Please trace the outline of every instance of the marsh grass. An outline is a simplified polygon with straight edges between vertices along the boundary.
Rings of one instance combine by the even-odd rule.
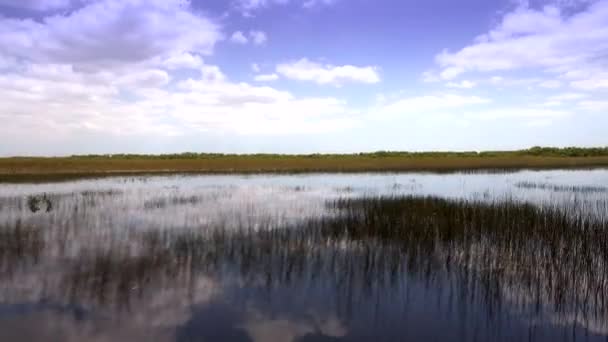
[[[39,228],[23,225],[20,220],[13,225],[0,227],[0,275],[6,277],[11,276],[16,269],[38,263],[41,256],[42,251],[45,246],[45,242],[43,233]]]
[[[566,148],[562,149],[548,148],[533,148],[518,151],[458,152],[390,152],[382,151],[370,153],[348,154],[320,154],[298,155],[261,154],[241,155],[196,153],[188,153],[165,155],[131,155],[127,154],[60,157],[45,158],[41,157],[28,157],[0,158],[0,182],[40,182],[63,181],[82,178],[129,175],[145,175],[179,173],[219,174],[234,173],[250,174],[255,173],[297,173],[320,172],[382,172],[421,171],[444,172],[474,170],[500,170],[608,167],[608,148]]]
[[[600,186],[589,186],[581,185],[577,186],[565,185],[560,185],[545,183],[523,182],[519,182],[515,184],[516,187],[526,189],[537,189],[551,191],[556,192],[579,193],[604,193],[608,192],[608,187]]]
[[[465,303],[484,303],[490,312],[519,311],[528,316],[550,317],[568,322],[597,322],[604,329],[608,328],[608,238],[606,220],[585,213],[577,202],[565,207],[538,206],[507,199],[491,201],[451,200],[434,197],[407,196],[342,199],[327,203],[335,215],[278,227],[269,221],[260,225],[227,229],[220,225],[187,231],[139,231],[130,233],[128,239],[114,238],[109,242],[99,239],[99,249],[83,249],[71,258],[61,257],[63,273],[57,296],[64,296],[73,302],[89,301],[93,305],[113,305],[129,308],[133,302],[164,288],[188,287],[196,277],[203,276],[243,286],[262,286],[268,290],[296,286],[328,286],[345,313],[351,310],[358,298],[381,295],[401,286],[411,278],[435,288],[457,285],[459,298]],[[1,229],[0,255],[4,269],[22,263],[34,262],[45,255],[45,247],[57,243],[51,231],[42,236],[40,230],[24,227],[19,223]]]
[[[576,212],[510,201],[482,202],[459,200],[448,200],[432,197],[388,197],[339,200],[328,204],[338,212],[336,217],[315,219],[287,227],[245,227],[231,231],[217,227],[203,231],[186,233],[150,232],[141,237],[142,245],[137,254],[132,255],[113,249],[100,255],[94,254],[77,261],[67,274],[66,282],[74,293],[86,292],[107,299],[113,294],[123,299],[150,286],[181,281],[196,274],[237,279],[240,284],[264,284],[268,289],[322,281],[332,284],[338,296],[344,296],[342,303],[353,299],[353,293],[368,294],[398,285],[406,276],[422,280],[431,286],[445,286],[447,279],[458,279],[463,297],[472,300],[481,296],[489,307],[514,306],[539,315],[550,313],[557,316],[605,322],[608,318],[608,239],[605,223]]]
[[[188,197],[180,196],[171,196],[167,197],[160,197],[148,200],[144,202],[144,208],[148,210],[157,209],[161,209],[166,208],[172,206],[195,205],[199,204],[205,201],[205,198],[198,196],[186,196]]]

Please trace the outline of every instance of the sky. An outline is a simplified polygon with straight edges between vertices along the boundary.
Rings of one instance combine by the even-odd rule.
[[[0,0],[0,156],[116,153],[172,153],[185,151],[235,153],[343,153],[386,150],[500,150],[544,146],[608,146],[608,0],[200,0]]]

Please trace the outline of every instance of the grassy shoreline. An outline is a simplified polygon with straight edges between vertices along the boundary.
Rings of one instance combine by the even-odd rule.
[[[263,173],[392,172],[422,171],[433,172],[540,169],[597,168],[608,167],[608,148],[592,149],[571,149],[535,148],[529,150],[497,152],[433,152],[419,153],[397,152],[383,152],[342,155],[272,155],[268,154],[244,155],[198,154],[189,153],[172,155],[103,155],[60,157],[22,157],[0,158],[0,182],[43,181],[54,181],[96,177],[127,175],[152,175],[178,173],[193,174],[244,174]]]

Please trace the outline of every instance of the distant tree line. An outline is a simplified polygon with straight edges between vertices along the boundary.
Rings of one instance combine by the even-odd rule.
[[[211,153],[183,152],[185,153],[149,155],[151,154],[99,154],[77,155],[70,156],[70,158],[79,159],[98,159],[102,158],[115,159],[203,159],[226,158],[281,159],[279,158],[304,158],[325,159],[351,157],[381,158],[392,157],[495,157],[522,156],[555,157],[593,157],[608,156],[608,147],[595,147],[591,148],[573,147],[558,148],[556,147],[544,147],[536,146],[528,149],[509,151],[481,151],[445,152],[441,151],[433,152],[382,151],[350,154],[319,154],[321,153],[299,155],[289,154],[267,154],[263,153],[251,154],[233,154]]]

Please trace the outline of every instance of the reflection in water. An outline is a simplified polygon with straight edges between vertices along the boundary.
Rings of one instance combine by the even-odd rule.
[[[605,232],[608,213],[607,197],[599,191],[560,191],[547,187],[517,187],[525,176],[538,183],[599,187],[608,172],[584,171],[489,175],[422,175],[410,174],[378,176],[335,176],[334,181],[308,176],[225,178],[210,177],[220,185],[209,184],[206,177],[147,179],[121,185],[122,179],[64,184],[0,188],[0,340],[59,341],[242,341],[497,340],[605,340],[608,335],[608,236]],[[29,211],[28,196],[46,196],[52,204],[52,210]],[[422,196],[437,192],[436,183],[447,184],[445,197],[467,199],[453,200]],[[491,188],[488,182],[502,180]]]

